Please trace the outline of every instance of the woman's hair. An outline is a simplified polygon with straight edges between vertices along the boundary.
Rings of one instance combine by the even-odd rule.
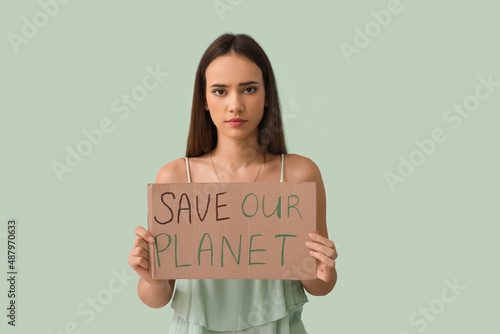
[[[287,153],[284,135],[278,94],[275,77],[268,57],[258,43],[251,36],[244,34],[238,34],[226,33],[219,36],[207,49],[201,59],[196,73],[191,114],[191,118],[186,153],[186,157],[197,157],[210,152],[214,149],[217,143],[217,129],[211,118],[209,111],[205,110],[206,90],[206,79],[205,72],[210,63],[217,57],[233,52],[250,60],[256,64],[262,72],[265,88],[265,98],[268,104],[264,108],[263,117],[258,127],[258,134],[259,148],[264,155],[268,152],[274,154]]]

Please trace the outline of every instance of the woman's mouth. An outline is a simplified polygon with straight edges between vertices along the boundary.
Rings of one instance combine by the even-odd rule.
[[[243,125],[247,120],[240,118],[232,118],[228,120],[227,119],[227,123],[233,126],[238,127]]]

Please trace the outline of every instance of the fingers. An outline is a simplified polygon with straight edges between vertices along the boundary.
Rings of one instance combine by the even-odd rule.
[[[139,257],[141,257],[149,261],[149,252],[143,248],[141,247],[135,247],[128,253],[132,256]]]
[[[139,247],[147,251],[149,250],[149,243],[141,237],[136,237],[133,242],[133,247]]]
[[[334,260],[338,257],[338,255],[335,249],[328,247],[327,247],[322,244],[314,242],[308,242],[310,241],[306,242],[306,246],[312,250],[323,253],[325,255],[330,258]]]
[[[141,267],[145,269],[149,269],[149,255],[148,246],[146,242],[141,237],[137,237],[134,241],[134,247],[129,253],[129,264],[134,270],[139,267]]]
[[[155,241],[155,240],[152,234],[143,227],[141,226],[137,226],[134,231],[137,236],[151,243],[154,243]]]
[[[335,262],[332,258],[328,257],[324,254],[320,252],[311,250],[310,253],[310,255],[317,259],[330,269],[334,268],[335,266]]]
[[[148,277],[147,276],[149,268],[149,243],[153,243],[155,242],[154,238],[151,233],[141,226],[137,226],[134,231],[137,236],[133,242],[133,249],[129,253],[128,263],[132,269],[139,273],[140,276]]]
[[[316,242],[307,241],[306,246],[312,250],[310,251],[314,251],[322,254],[326,257],[334,261],[338,256],[335,245],[333,241],[315,233],[309,233],[309,237]],[[331,261],[325,261],[323,263],[327,264]]]
[[[132,269],[136,270],[137,269],[141,267],[147,270],[148,268],[149,270],[149,261],[143,257],[141,256],[131,256],[133,255],[129,256],[128,262]]]
[[[322,244],[326,246],[326,247],[333,248],[334,250],[336,249],[335,245],[333,241],[322,236],[318,234],[314,233],[309,233],[309,237],[314,241]]]
[[[152,234],[143,227],[141,226],[137,226],[134,231],[137,236],[137,237],[133,242],[133,246],[136,247],[141,247],[148,252],[149,248],[148,243],[152,243],[156,242]]]
[[[308,241],[304,244],[310,249],[310,255],[320,261],[317,263],[317,277],[325,282],[329,282],[332,276],[331,271],[335,266],[335,260],[338,256],[335,245],[333,241],[318,234],[314,233],[309,233],[309,236],[312,241]]]
[[[145,281],[149,281],[150,277],[149,272],[149,261],[146,260],[142,257],[129,256],[129,258],[128,262],[131,268],[138,273],[140,277],[144,279]]]

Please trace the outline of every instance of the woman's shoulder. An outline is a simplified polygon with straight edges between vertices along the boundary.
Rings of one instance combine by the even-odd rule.
[[[186,162],[184,157],[168,162],[159,170],[155,183],[180,183],[187,182],[187,177]]]
[[[300,166],[307,167],[316,166],[316,165],[313,160],[307,157],[297,154],[285,154],[285,161],[287,161],[291,163],[296,164]]]
[[[320,170],[314,161],[307,157],[297,154],[285,154],[285,166],[286,172],[288,176],[287,178],[289,182],[301,182],[318,181],[319,178],[321,178]]]

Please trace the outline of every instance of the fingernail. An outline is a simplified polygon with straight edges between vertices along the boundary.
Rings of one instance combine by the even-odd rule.
[[[153,237],[149,236],[151,237],[148,237],[148,241],[152,243],[154,243],[154,241],[155,241]]]
[[[304,244],[306,244],[306,246],[311,246],[312,244],[312,243],[308,241]]]

